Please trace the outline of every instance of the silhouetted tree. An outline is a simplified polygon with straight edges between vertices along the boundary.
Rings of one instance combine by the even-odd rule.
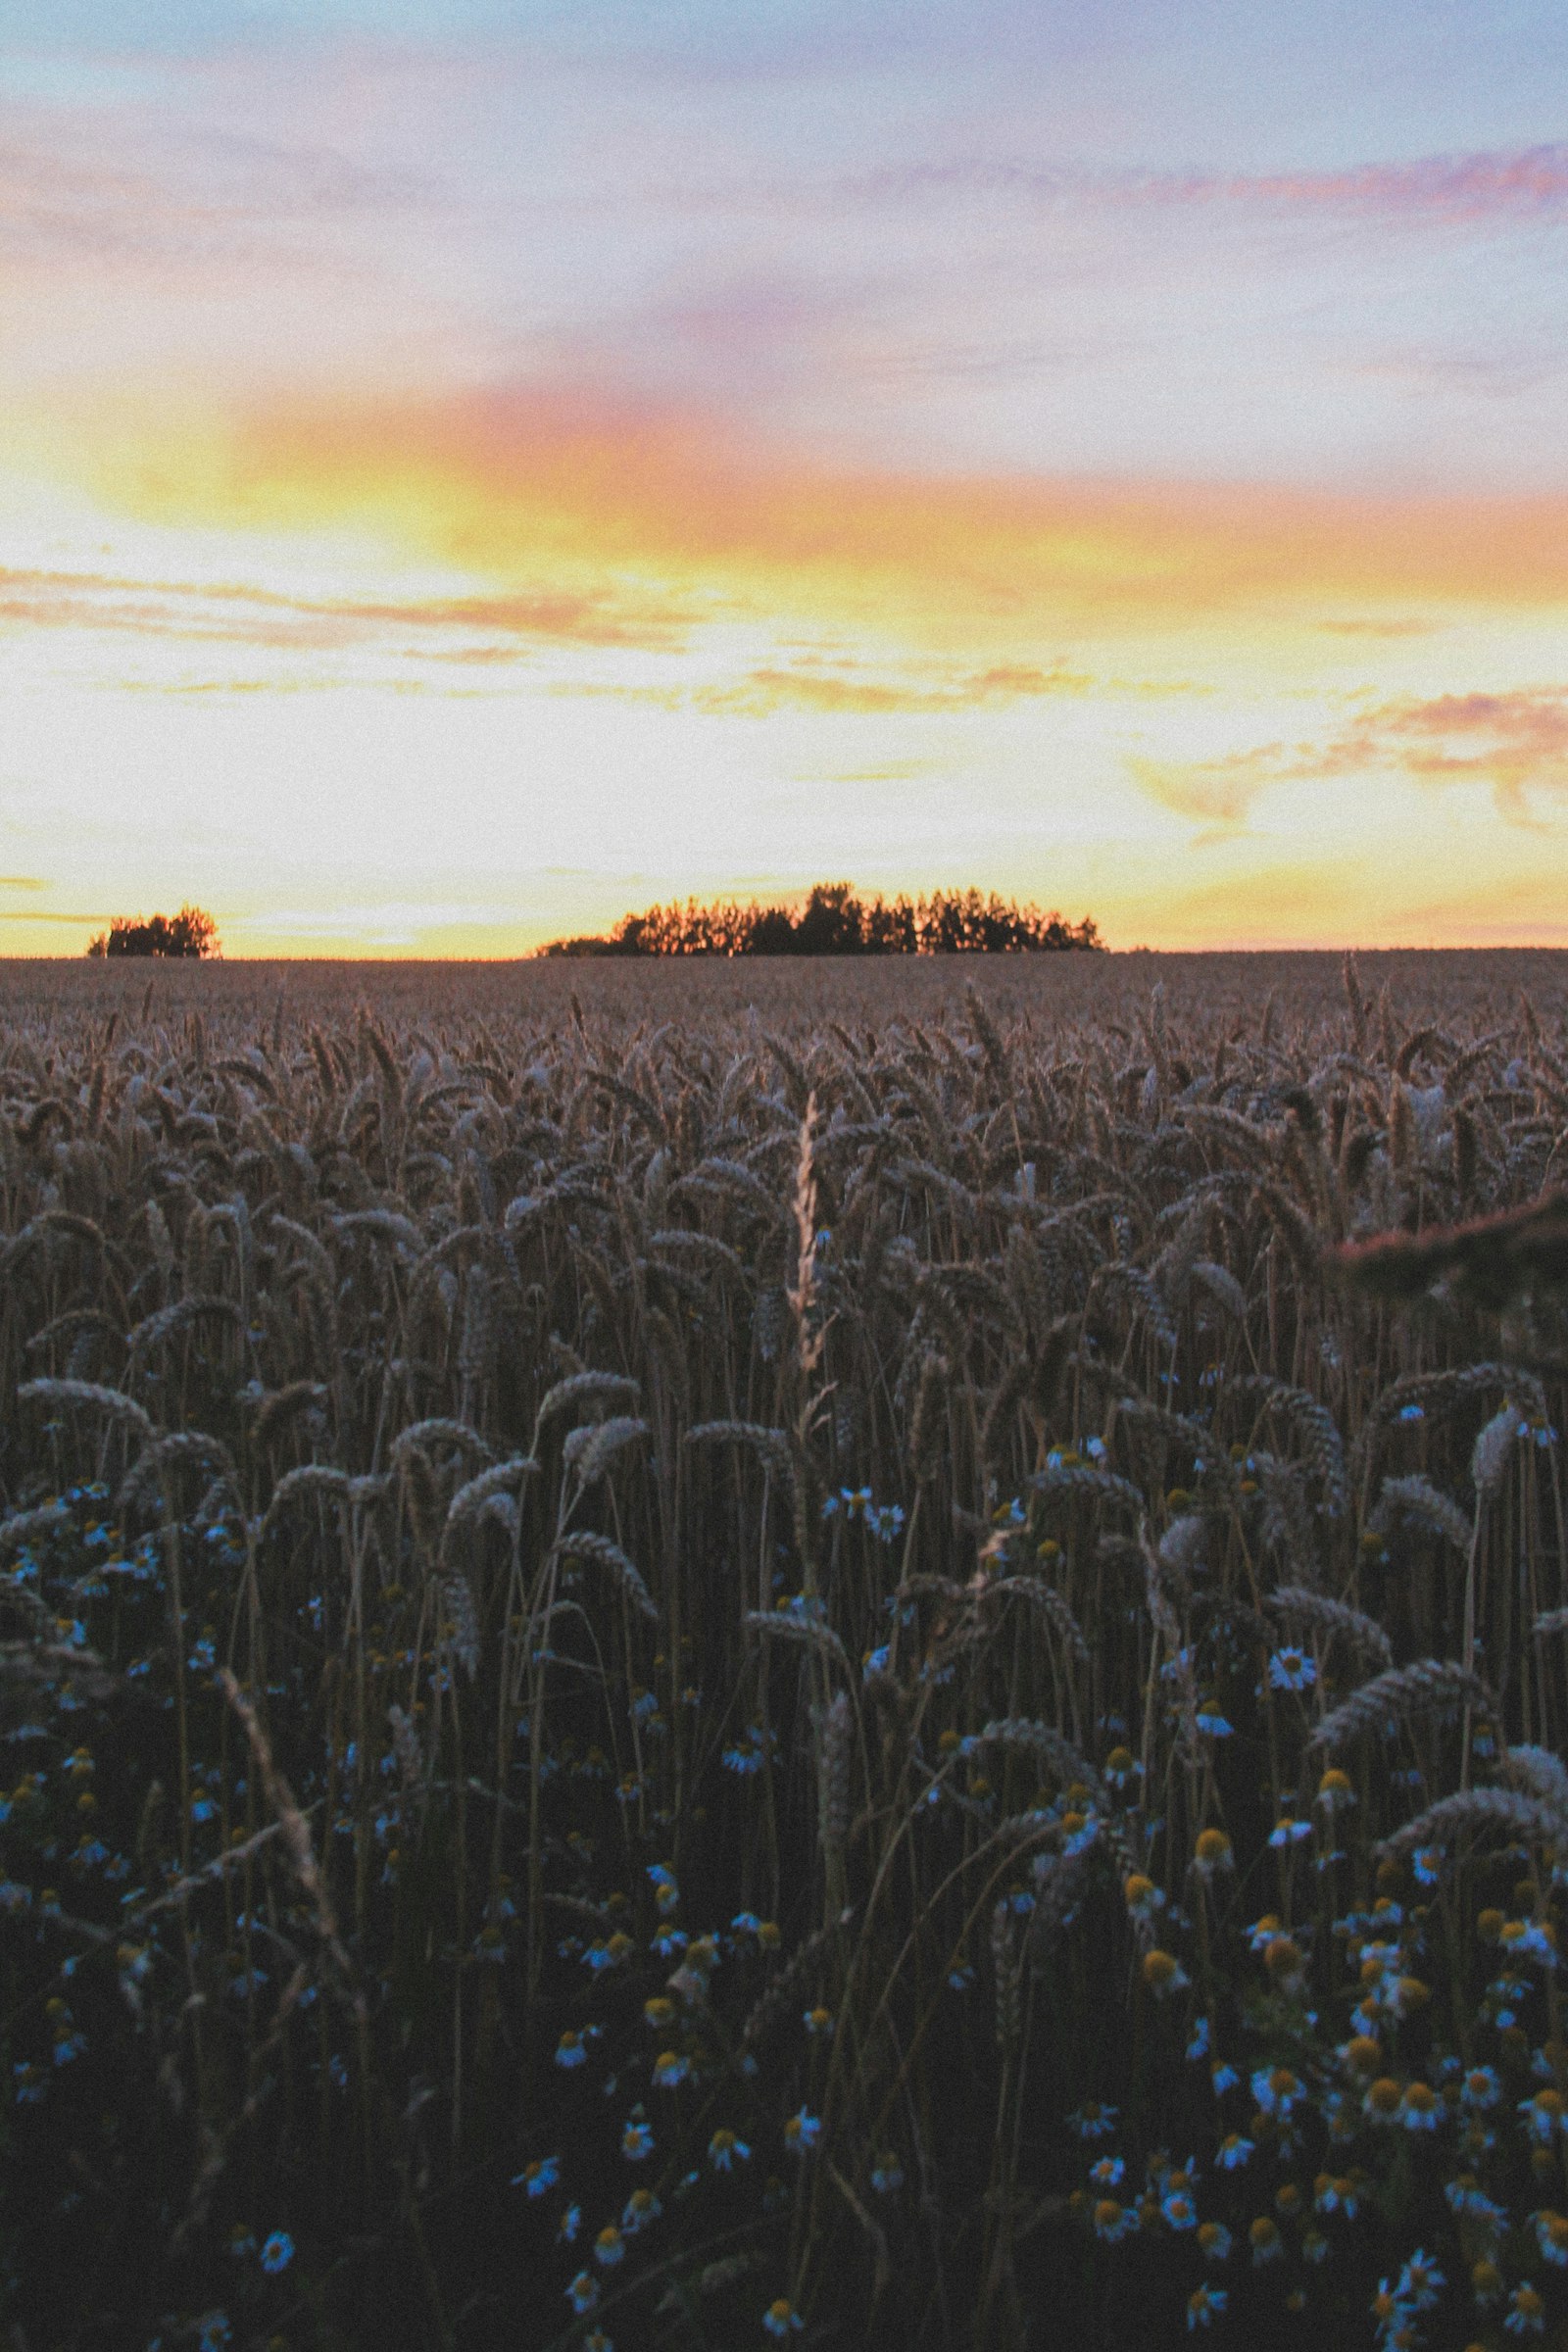
[[[1102,944],[1092,919],[1070,926],[1059,915],[971,889],[917,898],[858,900],[850,882],[814,885],[799,916],[782,905],[741,906],[731,900],[703,906],[696,899],[624,916],[608,937],[582,937],[553,942],[539,951],[540,956],[808,956],[1040,953],[1100,950]]]
[[[144,920],[122,917],[114,918],[107,933],[95,935],[88,945],[87,955],[94,957],[140,957],[214,958],[221,956],[221,946],[213,915],[187,903],[172,919],[160,914]]]

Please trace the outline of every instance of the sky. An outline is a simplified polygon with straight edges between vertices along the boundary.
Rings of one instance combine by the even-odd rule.
[[[0,23],[0,954],[76,954],[111,915],[209,906],[230,956],[513,956],[672,896],[777,898],[837,877],[885,894],[973,884],[1094,920],[1113,948],[1568,943],[1568,11],[1539,0],[9,0]]]

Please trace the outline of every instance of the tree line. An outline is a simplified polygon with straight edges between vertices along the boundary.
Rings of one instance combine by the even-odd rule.
[[[85,951],[89,957],[145,957],[207,958],[220,956],[221,949],[214,916],[189,903],[172,918],[158,913],[149,918],[115,917],[106,932],[94,935]]]
[[[544,956],[808,956],[1006,954],[1101,950],[1103,944],[1092,919],[1069,925],[1058,913],[974,890],[938,891],[924,897],[860,898],[849,882],[815,884],[799,912],[782,904],[699,903],[695,898],[624,915],[608,935],[558,939],[537,952]]]

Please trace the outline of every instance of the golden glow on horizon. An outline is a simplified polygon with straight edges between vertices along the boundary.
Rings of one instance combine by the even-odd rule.
[[[835,872],[884,891],[975,881],[1096,918],[1113,946],[1568,942],[1561,877],[1568,694],[1557,682],[1568,581],[1568,500],[1458,497],[1402,501],[1243,486],[880,476],[746,441],[667,409],[520,396],[239,409],[188,398],[162,418],[77,403],[17,434],[0,497],[18,518],[0,608],[13,683],[0,851],[0,950],[77,953],[85,922],[193,895],[216,907],[231,954],[512,954],[672,894],[772,895]]]
[[[167,523],[309,532],[352,522],[380,532],[391,546],[506,582],[550,578],[569,590],[617,577],[659,587],[671,624],[723,604],[853,620],[929,640],[975,632],[999,644],[1049,628],[1096,633],[1188,631],[1222,618],[1231,629],[1343,611],[1351,629],[1403,624],[1431,610],[1525,612],[1568,606],[1568,497],[1391,498],[1242,484],[1095,482],[877,475],[746,443],[714,422],[649,404],[612,406],[579,394],[514,393],[397,404],[371,398],[180,416],[171,426],[107,429],[97,448],[74,453],[110,506]]]

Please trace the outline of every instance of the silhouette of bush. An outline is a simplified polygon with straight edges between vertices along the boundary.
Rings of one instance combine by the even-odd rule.
[[[860,900],[849,881],[813,885],[799,915],[781,904],[743,906],[732,901],[702,905],[695,899],[624,916],[610,935],[558,940],[539,950],[541,956],[808,956],[1006,954],[1101,950],[1102,944],[1092,919],[1070,926],[1058,914],[974,890],[933,893],[931,897]]]
[[[221,945],[214,916],[187,903],[172,919],[159,913],[144,921],[126,917],[114,918],[107,933],[95,935],[89,944],[86,953],[93,957],[125,957],[215,958],[220,956]]]

